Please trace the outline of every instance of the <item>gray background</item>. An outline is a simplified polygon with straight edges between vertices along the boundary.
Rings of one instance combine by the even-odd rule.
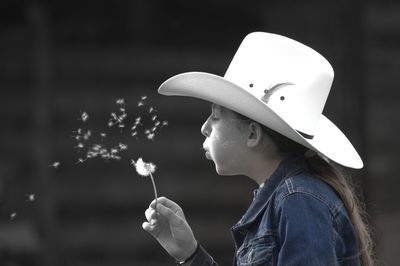
[[[213,164],[205,159],[201,146],[203,139],[199,129],[209,110],[209,104],[195,99],[161,96],[156,93],[158,86],[172,75],[188,71],[202,71],[223,75],[240,42],[247,33],[254,31],[274,32],[299,40],[320,52],[333,64],[336,77],[324,113],[341,128],[360,152],[366,165],[364,169],[353,173],[361,197],[365,200],[376,242],[376,252],[380,265],[396,265],[400,243],[399,180],[399,94],[398,90],[400,58],[400,4],[395,1],[358,1],[354,0],[306,1],[184,1],[180,0],[162,1],[5,1],[0,4],[0,116],[1,120],[0,157],[0,265],[25,265],[62,266],[83,265],[173,265],[173,261],[151,237],[141,229],[144,211],[152,199],[151,180],[137,176],[128,159],[142,157],[157,164],[155,176],[160,195],[164,195],[180,203],[198,239],[222,265],[230,265],[234,248],[229,229],[241,216],[251,200],[255,184],[244,177],[220,177],[215,173]],[[169,126],[160,130],[152,142],[142,134],[135,138],[129,136],[130,129],[108,131],[107,145],[123,142],[129,146],[128,151],[121,152],[122,160],[106,162],[97,157],[82,164],[74,164],[84,152],[78,153],[72,131],[80,127],[93,129],[93,137],[86,144],[99,142],[98,133],[107,129],[106,123],[111,112],[117,110],[115,99],[124,97],[129,120],[138,115],[145,117],[146,113],[136,105],[142,95],[148,96],[146,107],[154,106],[162,119],[169,121]],[[83,123],[77,119],[84,110],[90,115],[89,120]],[[55,161],[62,163],[57,169],[48,166]],[[30,193],[36,196],[34,201],[29,200]]]

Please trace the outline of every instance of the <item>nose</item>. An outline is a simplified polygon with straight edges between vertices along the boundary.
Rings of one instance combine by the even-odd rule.
[[[209,123],[209,119],[207,119],[203,124],[201,128],[201,132],[205,137],[209,137],[211,129]]]

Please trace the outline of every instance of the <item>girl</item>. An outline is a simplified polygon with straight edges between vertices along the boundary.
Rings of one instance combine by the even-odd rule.
[[[257,32],[246,36],[235,55],[224,77],[198,72],[185,73],[172,77],[160,86],[159,92],[166,95],[179,95],[196,97],[212,102],[211,113],[200,130],[206,138],[203,145],[206,157],[214,162],[217,173],[221,175],[246,175],[259,185],[252,203],[240,221],[231,228],[236,248],[233,265],[372,265],[371,240],[365,223],[363,210],[341,168],[363,168],[363,163],[352,145],[339,129],[321,114],[333,80],[333,70],[325,58],[307,46],[285,37],[273,34]],[[143,229],[152,234],[169,254],[174,257],[179,265],[218,265],[197,241],[180,207],[169,199],[161,197],[156,211],[152,202],[145,213],[147,221],[143,223]]]

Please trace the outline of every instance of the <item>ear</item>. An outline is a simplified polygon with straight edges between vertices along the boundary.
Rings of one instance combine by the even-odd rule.
[[[262,131],[263,132],[261,127],[258,123],[254,122],[251,122],[248,126],[248,133],[249,131],[247,142],[247,146],[251,148],[251,147],[255,147],[260,143],[262,135]]]

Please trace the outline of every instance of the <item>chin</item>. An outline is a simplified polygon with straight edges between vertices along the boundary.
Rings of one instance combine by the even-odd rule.
[[[239,175],[239,173],[238,172],[231,169],[228,169],[220,167],[219,168],[216,164],[216,171],[218,175],[224,176],[228,176]]]

